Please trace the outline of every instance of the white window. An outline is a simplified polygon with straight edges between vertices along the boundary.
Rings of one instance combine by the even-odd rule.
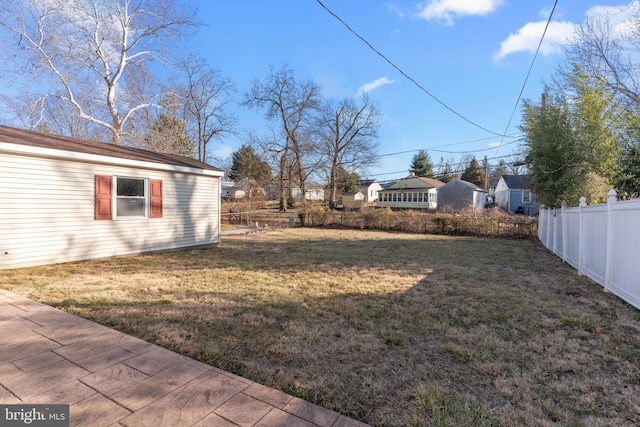
[[[122,177],[115,177],[115,195],[116,199],[115,208],[115,217],[118,218],[132,217],[141,218],[148,217],[148,184],[146,179]]]
[[[529,190],[524,190],[523,193],[523,203],[530,203],[531,201],[531,191]]]

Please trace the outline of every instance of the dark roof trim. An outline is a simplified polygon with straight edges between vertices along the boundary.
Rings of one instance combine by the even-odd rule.
[[[16,144],[27,146],[74,152],[85,154],[102,156],[174,166],[207,170],[222,172],[222,170],[190,157],[154,152],[146,150],[100,142],[72,138],[68,137],[37,132],[4,126],[0,126],[0,142]]]

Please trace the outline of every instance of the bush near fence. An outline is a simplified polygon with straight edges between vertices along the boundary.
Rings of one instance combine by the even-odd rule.
[[[301,213],[302,224],[306,226],[325,227],[340,227],[421,233],[455,235],[529,239],[537,239],[538,225],[537,219],[507,213],[497,208],[480,211],[469,210],[453,214],[452,213],[430,212],[411,210],[393,210],[389,208],[379,208],[369,207],[356,211],[334,211],[326,209],[321,206],[310,206],[305,213]]]

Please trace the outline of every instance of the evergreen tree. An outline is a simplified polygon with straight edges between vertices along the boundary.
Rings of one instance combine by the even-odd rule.
[[[409,171],[419,177],[434,178],[433,166],[429,154],[424,150],[420,150],[417,154],[413,156]]]
[[[232,166],[229,174],[229,178],[235,181],[246,179],[254,180],[258,186],[262,187],[272,179],[271,169],[267,162],[261,159],[251,146],[247,145],[242,145],[239,150],[232,154]]]
[[[508,175],[509,173],[507,164],[504,159],[501,159],[498,164],[498,165],[491,169],[491,172],[488,178],[489,184],[499,181],[502,176],[504,175]]]
[[[473,157],[464,171],[461,176],[460,179],[477,185],[483,188],[485,187],[485,178],[486,176],[484,170],[480,166],[478,162],[475,157]]]
[[[551,96],[548,87],[542,95],[540,104],[534,104],[528,101],[524,102],[524,124],[519,127],[525,134],[524,138],[527,148],[526,162],[529,170],[529,181],[540,202],[548,207],[560,207],[564,201],[569,205],[577,205],[581,196],[579,191],[580,177],[584,176],[579,147],[574,138],[569,109],[566,100],[559,96]]]
[[[452,160],[445,161],[442,156],[437,166],[438,172],[435,177],[443,183],[447,183],[457,178],[456,174],[454,172],[452,164]]]
[[[144,139],[141,145],[144,148],[152,151],[189,156],[193,154],[193,143],[186,135],[186,122],[183,121],[172,115],[160,114],[157,120],[152,124],[148,134]]]

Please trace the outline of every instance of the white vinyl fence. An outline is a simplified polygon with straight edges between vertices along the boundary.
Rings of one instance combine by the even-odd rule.
[[[602,205],[586,206],[584,197],[580,201],[580,206],[560,209],[540,209],[538,235],[540,240],[548,249],[578,270],[579,274],[587,276],[603,286],[606,292],[612,292],[640,310],[640,199],[617,202],[615,190],[611,190],[608,195],[608,203]]]

